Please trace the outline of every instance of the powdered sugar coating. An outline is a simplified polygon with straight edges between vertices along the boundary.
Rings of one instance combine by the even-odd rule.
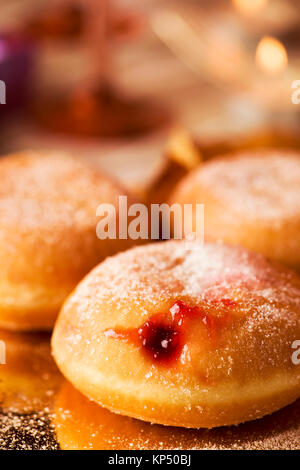
[[[118,184],[92,167],[78,159],[59,152],[51,152],[43,154],[30,151],[5,157],[0,160],[0,224],[16,224],[20,227],[31,229],[40,228],[44,225],[49,226],[49,230],[59,224],[69,227],[90,224],[94,223],[97,205],[103,202],[117,202],[117,197],[121,189]]]
[[[217,244],[206,244],[202,246],[196,242],[187,245],[184,241],[169,241],[135,248],[107,259],[87,276],[75,291],[66,305],[66,310],[76,309],[75,329],[67,340],[79,345],[82,338],[81,334],[73,335],[74,332],[89,330],[91,337],[96,338],[100,330],[117,326],[140,326],[152,314],[168,308],[176,299],[182,299],[189,305],[199,305],[217,315],[222,315],[226,309],[222,303],[215,303],[224,297],[237,302],[234,324],[237,328],[237,336],[227,344],[220,359],[220,367],[226,375],[230,375],[232,370],[231,346],[237,351],[238,347],[247,351],[248,362],[255,361],[257,354],[267,353],[265,360],[257,364],[257,368],[264,368],[267,362],[272,366],[290,362],[290,354],[283,357],[279,352],[290,350],[293,335],[300,327],[300,279],[294,272],[275,266],[262,256],[241,248]],[[266,338],[265,342],[252,341],[259,335]],[[113,312],[111,316],[103,315],[103,311]],[[252,344],[252,353],[248,354]]]
[[[137,308],[144,303],[154,308],[159,299],[163,300],[167,298],[189,298],[191,303],[196,304],[205,300],[212,300],[226,294],[230,294],[234,300],[239,300],[241,294],[247,297],[248,301],[258,299],[269,305],[278,302],[300,308],[300,284],[297,277],[297,282],[290,282],[296,275],[291,271],[275,267],[261,255],[252,253],[242,248],[218,244],[211,244],[207,243],[203,246],[196,242],[170,241],[136,248],[109,258],[93,270],[91,274],[82,282],[73,295],[70,301],[80,306],[80,311],[88,313],[89,304],[111,303],[118,309],[125,307],[129,299],[133,307]]]
[[[300,217],[300,154],[291,151],[261,150],[241,153],[235,155],[217,158],[207,163],[196,171],[191,178],[195,178],[194,184],[200,184],[207,188],[218,198],[223,201],[224,205],[233,208],[239,213],[246,213],[248,218],[261,218],[279,222],[281,218]]]
[[[169,241],[135,248],[106,260],[92,271],[78,286],[63,307],[55,327],[52,340],[54,356],[60,369],[75,387],[90,398],[116,412],[141,419],[162,424],[189,427],[210,427],[237,423],[261,417],[299,398],[300,370],[291,362],[292,344],[300,334],[300,280],[296,273],[272,264],[262,256],[238,247],[212,244],[201,245],[197,242]],[[165,366],[150,359],[138,344],[105,332],[138,329],[155,314],[167,316],[172,306],[178,299],[188,306],[195,306],[206,315],[198,315],[185,324],[182,349],[177,361]]]
[[[117,183],[80,159],[58,152],[41,153],[29,151],[1,158],[0,163],[0,259],[1,268],[0,277],[0,325],[5,328],[33,329],[38,328],[47,329],[52,327],[60,306],[65,298],[88,271],[107,256],[133,245],[132,240],[98,240],[96,232],[97,220],[96,211],[100,203],[112,204],[117,209],[119,196],[127,193]]]
[[[300,270],[300,153],[282,150],[251,150],[229,155],[225,155],[207,162],[183,179],[175,189],[171,197],[171,201],[183,205],[200,203],[204,204],[204,225],[205,237],[207,241],[221,241],[230,244],[243,246],[298,270]],[[193,219],[194,231],[197,221],[194,214]]]

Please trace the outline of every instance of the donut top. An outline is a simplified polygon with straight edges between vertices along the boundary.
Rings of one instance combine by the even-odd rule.
[[[207,188],[213,195],[227,205],[253,218],[261,217],[272,220],[294,216],[300,217],[300,156],[297,152],[285,151],[265,151],[247,152],[236,155],[217,158],[207,163],[194,172],[183,184],[200,185],[205,189]]]
[[[17,229],[24,227],[31,228],[44,226],[51,227],[61,225],[65,227],[78,226],[94,223],[97,205],[104,201],[115,201],[120,189],[116,183],[92,167],[77,159],[58,152],[51,152],[43,154],[28,151],[22,153],[1,158],[0,163],[0,226],[10,226],[14,224]]]
[[[0,290],[2,302],[13,303],[19,302],[23,310],[25,305],[42,304],[48,309],[58,310],[62,302],[84,275],[106,256],[131,245],[131,240],[99,240],[96,233],[97,221],[97,209],[100,203],[112,204],[118,211],[118,196],[127,192],[110,178],[104,175],[94,166],[60,152],[36,153],[30,151],[0,158]]]
[[[66,337],[66,342],[80,344],[83,331],[89,331],[88,338],[98,337],[100,330],[107,338],[130,342],[140,347],[145,356],[153,362],[168,365],[185,360],[186,344],[197,327],[197,338],[211,349],[216,349],[222,344],[224,331],[237,327],[243,342],[255,330],[257,335],[262,335],[265,339],[279,336],[279,324],[290,331],[299,326],[300,296],[300,280],[292,271],[279,269],[263,257],[240,248],[221,245],[206,244],[202,246],[196,242],[170,241],[133,249],[108,259],[92,271],[80,284],[68,301],[65,309],[72,311],[72,323],[74,327]],[[286,341],[290,350],[290,340],[284,333],[277,344],[281,347]],[[267,360],[276,361],[276,350],[274,355]]]

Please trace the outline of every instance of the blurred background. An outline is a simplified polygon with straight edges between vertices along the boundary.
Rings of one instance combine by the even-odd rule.
[[[87,161],[92,161],[153,203],[165,200],[171,187],[184,173],[204,159],[228,151],[263,146],[300,148],[300,104],[292,104],[292,94],[300,95],[292,86],[300,77],[300,0],[0,0],[0,79],[6,83],[6,104],[0,104],[0,156],[20,150],[35,149],[41,152],[49,150],[67,151]],[[0,448],[58,448],[50,423],[49,412],[61,381],[50,355],[49,337],[45,335],[12,334],[1,332],[1,337],[7,344],[11,361],[2,373],[0,391],[5,398],[0,411]],[[257,443],[264,443],[265,448],[295,448],[298,444],[299,403],[257,423],[253,422],[233,430],[219,431],[210,435],[212,445],[228,446],[228,442],[235,448],[259,448]],[[89,440],[93,428],[87,428]],[[80,410],[86,411],[79,398]]]
[[[300,78],[300,9],[298,0],[43,0],[0,0],[0,79],[6,82],[7,105],[0,105],[0,154],[28,148],[69,150],[80,157],[92,160],[131,187],[144,187],[160,170],[168,137],[174,128],[185,128],[205,158],[232,149],[256,146],[286,146],[299,147],[300,105],[292,104],[292,83]]]

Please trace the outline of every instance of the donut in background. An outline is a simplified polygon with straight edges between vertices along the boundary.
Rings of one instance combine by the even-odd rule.
[[[221,241],[231,244],[240,245],[261,253],[274,260],[280,261],[293,268],[300,269],[300,154],[295,151],[262,150],[245,151],[230,155],[225,155],[206,162],[188,175],[177,185],[170,197],[171,203],[188,204],[204,203],[205,219],[205,240],[210,241]]]
[[[34,152],[25,152],[1,158],[0,167],[0,327],[15,330],[35,330],[52,328],[61,305],[79,281],[97,264],[105,258],[133,245],[135,241],[114,239],[98,240],[96,233],[97,218],[96,209],[100,203],[109,203],[115,205],[118,214],[118,195],[126,195],[126,191],[110,178],[84,162],[61,153],[42,154]]]

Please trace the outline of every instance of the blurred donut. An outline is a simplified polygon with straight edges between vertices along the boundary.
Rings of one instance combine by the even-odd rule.
[[[98,240],[96,233],[96,209],[100,203],[109,203],[115,205],[117,214],[118,195],[127,194],[119,185],[93,168],[74,158],[58,153],[44,155],[32,152],[25,152],[20,154],[3,157],[0,161],[0,302],[0,327],[17,330],[32,330],[52,328],[61,304],[79,281],[89,270],[106,257],[132,245],[132,240]]]
[[[205,214],[205,240],[210,241],[223,241],[230,244],[237,244],[261,253],[272,259],[282,262],[296,269],[300,269],[300,154],[289,151],[263,150],[265,151],[251,151],[218,157],[204,164],[184,178],[175,189],[170,198],[172,203],[187,204],[204,204]],[[196,223],[194,217],[193,222],[193,231]]]
[[[106,260],[92,271],[79,285],[62,308],[53,333],[52,346],[54,357],[62,373],[80,391],[91,399],[115,412],[147,421],[168,425],[188,427],[212,427],[235,424],[264,416],[296,400],[300,394],[300,368],[292,363],[292,343],[300,337],[300,278],[292,271],[273,265],[262,256],[237,247],[208,244],[202,246],[197,242],[169,241],[133,249]]]

